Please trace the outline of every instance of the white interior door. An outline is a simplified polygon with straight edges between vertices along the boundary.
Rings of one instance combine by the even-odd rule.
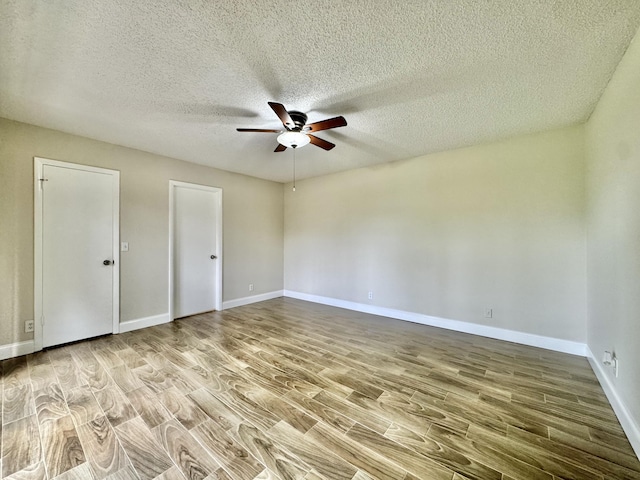
[[[219,309],[221,292],[220,246],[221,210],[221,189],[178,182],[172,182],[173,222],[173,317],[178,318]]]
[[[52,346],[110,333],[117,331],[118,309],[118,234],[117,227],[118,211],[117,190],[119,186],[118,172],[109,171],[55,162],[56,164],[39,164],[38,190],[40,195],[39,230],[39,246],[41,250],[38,256],[41,286],[41,331],[36,333],[36,345],[41,340],[41,347]]]

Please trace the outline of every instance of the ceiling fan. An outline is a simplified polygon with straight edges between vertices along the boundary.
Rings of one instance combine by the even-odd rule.
[[[267,102],[282,122],[285,130],[240,128],[236,131],[244,132],[281,133],[277,138],[279,144],[273,152],[281,152],[289,148],[295,149],[311,143],[325,150],[331,150],[336,145],[312,134],[314,132],[331,129],[348,125],[345,118],[341,116],[307,124],[307,115],[298,111],[287,111],[283,104],[273,102]]]

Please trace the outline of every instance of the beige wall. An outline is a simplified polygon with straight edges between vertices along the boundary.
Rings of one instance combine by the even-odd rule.
[[[584,198],[584,132],[581,126],[512,139],[498,143],[436,154],[366,169],[360,169],[297,182],[296,192],[285,186],[285,289],[311,294],[581,342],[586,340],[586,304]],[[484,308],[493,308],[494,318],[484,319]],[[367,291],[373,291],[374,300],[367,300]]]
[[[0,119],[0,345],[30,339],[32,334],[24,334],[24,321],[33,318],[33,156],[120,170],[121,174],[121,241],[129,241],[130,251],[121,254],[121,322],[168,312],[168,200],[170,179],[209,185],[223,188],[223,267],[224,301],[283,289],[283,196],[281,184],[231,173],[42,128]],[[250,295],[248,283],[254,283],[255,289]]]
[[[634,418],[636,428],[640,429],[640,302],[640,34],[638,34],[622,60],[586,127],[588,239],[588,344],[596,360],[601,359],[604,350],[613,350],[620,361],[619,377],[615,378],[611,369],[605,369],[618,394]]]

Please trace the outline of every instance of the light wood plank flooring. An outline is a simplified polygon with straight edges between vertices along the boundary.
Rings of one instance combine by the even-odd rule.
[[[498,479],[640,479],[640,466],[586,359],[289,299],[282,298],[217,313],[199,315],[157,327],[78,343],[2,362],[1,478],[13,479],[315,479],[358,480],[381,479]]]

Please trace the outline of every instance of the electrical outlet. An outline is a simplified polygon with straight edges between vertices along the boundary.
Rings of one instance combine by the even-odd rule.
[[[34,321],[32,320],[29,320],[25,321],[25,331],[26,333],[35,331],[34,330]]]
[[[484,315],[485,318],[492,318],[493,314],[492,308],[485,308]]]
[[[250,283],[252,284],[249,284],[249,290],[250,292],[254,290],[254,284]]]
[[[370,291],[368,293],[368,299],[371,300],[373,299],[373,293],[374,292]]]

